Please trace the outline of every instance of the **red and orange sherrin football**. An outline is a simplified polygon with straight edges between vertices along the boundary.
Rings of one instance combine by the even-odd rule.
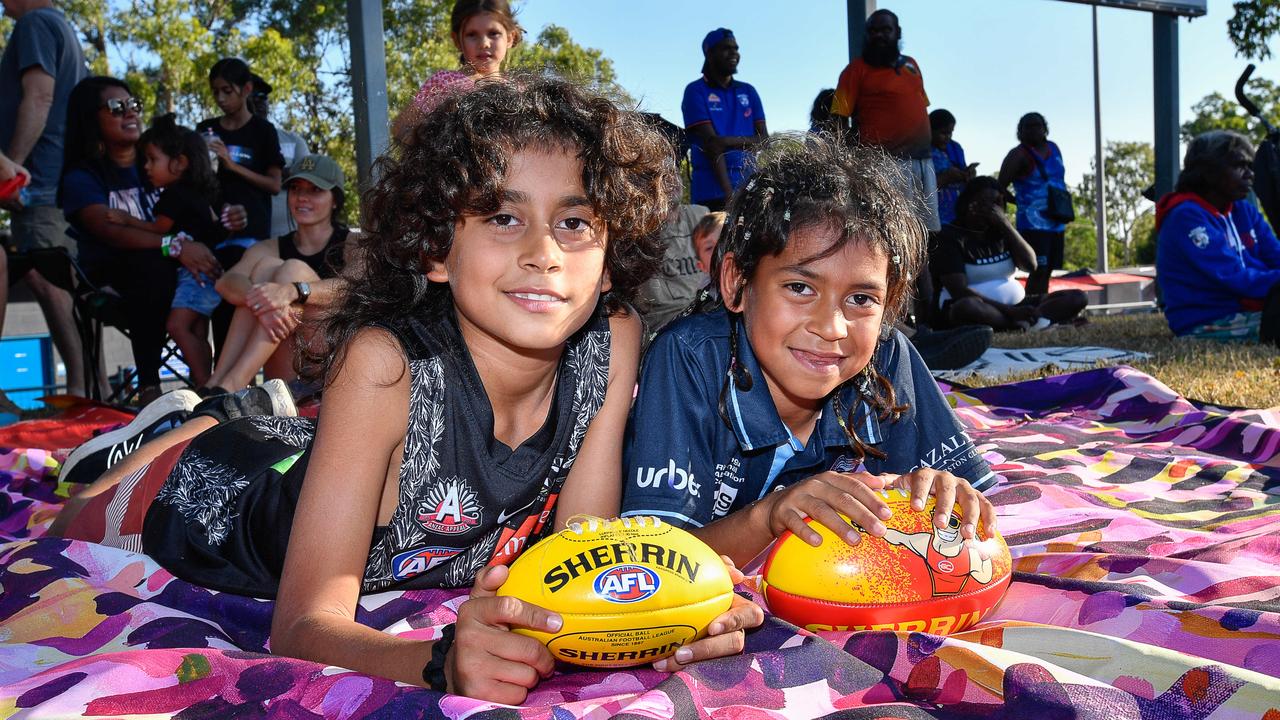
[[[964,520],[958,505],[953,511],[946,529],[936,529],[932,522],[934,499],[930,496],[923,511],[911,510],[909,494],[894,489],[884,494],[893,516],[884,523],[889,530],[883,539],[863,533],[861,542],[852,546],[816,521],[807,521],[822,537],[821,545],[814,548],[788,531],[779,537],[770,551],[763,570],[764,595],[770,611],[781,618],[812,631],[879,630],[913,631],[944,635],[967,629],[981,620],[1002,599],[1011,579],[1011,558],[1007,545],[998,534],[983,541],[966,543],[959,533]],[[986,529],[979,523],[979,537],[987,537]]]

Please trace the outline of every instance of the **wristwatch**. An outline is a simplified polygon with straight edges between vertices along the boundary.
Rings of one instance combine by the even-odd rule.
[[[307,302],[311,293],[309,283],[302,281],[292,282],[298,296],[295,302],[300,305],[305,305]]]

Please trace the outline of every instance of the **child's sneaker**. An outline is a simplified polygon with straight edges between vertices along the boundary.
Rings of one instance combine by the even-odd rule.
[[[297,415],[296,405],[285,381],[278,379],[271,379],[261,385],[237,391],[208,397],[198,403],[190,415],[211,417],[221,423],[237,418],[251,416],[271,416],[284,417]]]
[[[60,471],[59,480],[69,482],[90,483],[96,480],[107,470],[138,449],[144,442],[179,425],[187,419],[191,412],[200,403],[200,397],[190,390],[180,389],[164,394],[145,406],[129,424],[115,430],[96,436],[78,446],[70,455]]]

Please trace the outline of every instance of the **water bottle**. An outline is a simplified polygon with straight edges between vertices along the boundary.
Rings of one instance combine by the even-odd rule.
[[[209,151],[208,149],[209,158],[212,169],[215,173],[219,170],[219,160],[218,155],[210,148],[211,142],[219,138],[212,128],[206,128],[203,133],[203,137],[207,147],[210,147]]]

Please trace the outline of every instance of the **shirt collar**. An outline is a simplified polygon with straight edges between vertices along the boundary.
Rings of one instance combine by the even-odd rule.
[[[780,417],[768,389],[767,383],[740,320],[730,313],[728,322],[738,324],[739,360],[752,379],[750,390],[741,389],[730,377],[725,404],[731,427],[740,446],[748,451],[780,445],[789,441],[797,451],[803,450]],[[847,415],[849,408],[857,406],[854,412],[855,431],[865,444],[878,444],[883,440],[878,418],[870,411],[852,387],[845,390],[841,398],[841,408]],[[849,444],[849,440],[837,416],[833,399],[828,399],[821,411],[816,430],[825,448]]]

